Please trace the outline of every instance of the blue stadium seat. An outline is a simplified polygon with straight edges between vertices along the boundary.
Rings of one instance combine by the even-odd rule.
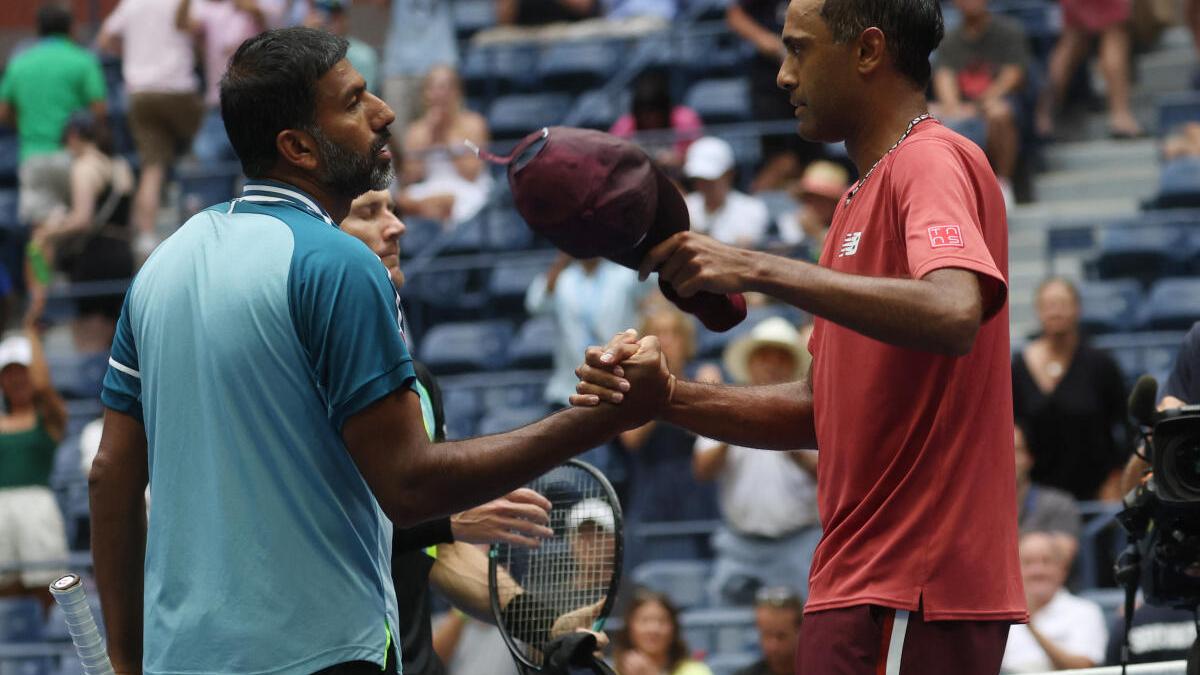
[[[436,221],[417,217],[405,217],[403,221],[407,230],[400,240],[401,256],[408,258],[418,254],[439,237],[442,230],[441,224]]]
[[[706,79],[693,85],[685,95],[684,104],[696,111],[706,123],[742,122],[752,119],[753,115],[750,103],[750,88],[747,78]]]
[[[1162,168],[1158,195],[1154,198],[1152,206],[1159,209],[1188,208],[1200,207],[1200,158],[1189,157],[1176,159],[1165,164]]]
[[[546,415],[546,408],[542,406],[530,406],[522,408],[500,409],[489,412],[480,422],[478,429],[478,435],[488,435],[506,432],[529,424],[540,419]]]
[[[656,560],[639,564],[633,571],[632,579],[635,584],[666,594],[679,609],[684,610],[702,607],[707,603],[707,582],[712,570],[712,563],[699,560]]]
[[[19,151],[19,143],[16,135],[11,128],[0,127],[0,185],[7,186],[16,186],[18,181]]]
[[[494,0],[458,0],[451,4],[456,33],[459,40],[467,39],[475,33],[486,28],[496,25],[497,21],[494,8]]]
[[[547,89],[578,92],[601,85],[608,81],[617,68],[620,44],[612,41],[583,41],[573,40],[552,43],[543,49],[538,59],[538,75],[541,81],[540,87]]]
[[[0,189],[0,230],[7,229],[11,229],[15,230],[23,227],[18,218],[18,191],[15,189]]]
[[[500,261],[493,267],[488,285],[489,293],[494,304],[500,308],[521,311],[524,305],[524,298],[528,288],[537,276],[545,272],[550,262],[541,258],[533,258],[516,261]]]
[[[0,643],[7,642],[32,642],[42,639],[42,609],[39,602],[32,598],[14,597],[12,598],[0,598]]]
[[[481,412],[479,392],[475,388],[465,387],[452,387],[443,389],[443,402],[447,431],[447,438],[452,439],[466,438],[474,435],[476,426]]]
[[[95,399],[99,397],[103,379],[108,367],[108,354],[63,354],[47,358],[52,381],[56,389],[66,398]]]
[[[570,111],[571,98],[568,94],[552,93],[550,94],[520,94],[505,96],[497,99],[492,105],[488,114],[488,121],[492,134],[498,138],[511,138],[522,137],[540,128],[555,125],[562,121]]]
[[[469,271],[464,269],[450,269],[440,270],[435,263],[419,273],[408,276],[401,294],[403,298],[423,302],[432,315],[431,320],[437,322],[451,320],[462,317],[464,311],[476,311],[482,307],[484,299],[480,294],[468,292]]]
[[[481,214],[469,220],[451,225],[445,236],[445,244],[441,252],[449,254],[457,254],[476,253],[484,249],[487,244],[487,226],[486,215]]]
[[[469,371],[488,371],[502,369],[506,364],[507,348],[513,333],[512,325],[506,321],[478,321],[440,324],[431,328],[421,341],[420,358],[436,374],[445,374]]]
[[[533,88],[536,84],[536,50],[532,45],[520,44],[516,45],[500,45],[474,46],[467,51],[460,71],[466,90],[473,92],[486,92],[492,95],[514,90]]]
[[[1142,301],[1142,288],[1138,281],[1131,279],[1089,282],[1079,284],[1081,307],[1080,325],[1085,331],[1094,334],[1128,331],[1137,327]]]
[[[486,229],[485,246],[487,250],[504,252],[527,250],[535,245],[535,235],[523,219],[515,210],[507,208],[496,208],[489,211],[486,217]]]
[[[531,318],[519,330],[510,347],[509,360],[512,367],[521,368],[547,368],[552,367],[554,348],[558,341],[558,331],[555,317],[550,316]]]
[[[545,382],[549,377],[549,371],[543,376],[517,383],[509,382],[483,388],[482,397],[483,410],[488,411],[539,406],[545,408],[544,397]],[[496,379],[501,380],[501,374],[497,374]]]
[[[237,193],[237,185],[241,179],[241,165],[236,162],[222,162],[187,165],[180,165],[176,175],[180,187],[182,207],[187,216],[209,207],[233,199]]]
[[[1096,271],[1099,278],[1104,279],[1130,278],[1139,280],[1144,284],[1152,283],[1157,278],[1180,272],[1185,260],[1183,248],[1186,244],[1183,232],[1179,228],[1167,227],[1141,227],[1135,224],[1131,226],[1112,226],[1103,231],[1099,245],[1099,254],[1096,260]]]
[[[578,126],[593,129],[608,131],[617,120],[628,110],[630,105],[628,91],[611,97],[605,90],[598,89],[583,93],[576,100],[576,110],[580,116],[576,119]]]
[[[698,650],[708,653],[724,653],[745,651],[756,648],[758,639],[754,616],[754,609],[750,608],[711,608],[686,611],[680,614],[680,625],[689,646],[694,650]]]
[[[1146,313],[1145,328],[1153,330],[1188,330],[1195,321],[1200,320],[1200,278],[1177,278],[1162,279],[1155,283],[1150,291]]]
[[[708,656],[705,661],[713,675],[734,675],[739,671],[755,664],[762,656],[756,651],[742,651],[730,653],[717,653]]]
[[[1189,92],[1168,93],[1158,99],[1158,131],[1161,136],[1169,134],[1185,123],[1190,122],[1200,122],[1200,92]]]
[[[55,455],[54,464],[49,481],[51,487],[57,489],[61,488],[65,490],[66,486],[71,482],[85,479],[81,463],[80,438],[78,434],[68,435],[58,446]]]

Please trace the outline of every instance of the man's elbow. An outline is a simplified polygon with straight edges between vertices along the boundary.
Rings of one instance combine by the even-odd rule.
[[[957,357],[965,356],[971,352],[982,323],[981,312],[977,305],[957,309],[949,314],[946,321],[946,327],[942,334],[942,341],[941,348],[946,354]]]

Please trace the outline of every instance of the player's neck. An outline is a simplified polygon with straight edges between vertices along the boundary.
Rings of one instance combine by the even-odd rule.
[[[334,222],[339,225],[349,213],[351,203],[354,199],[336,196],[308,176],[302,174],[280,171],[267,174],[266,178],[291,185],[307,193],[322,208],[326,211]]]
[[[860,175],[864,175],[892,148],[905,132],[914,118],[929,111],[923,93],[906,86],[904,92],[896,92],[896,96],[881,98],[885,101],[890,99],[897,102],[892,105],[883,104],[873,107],[879,112],[874,117],[864,120],[855,136],[846,138],[846,148]]]

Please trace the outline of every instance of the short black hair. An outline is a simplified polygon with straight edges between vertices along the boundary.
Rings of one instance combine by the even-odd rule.
[[[255,178],[264,176],[277,162],[276,138],[280,132],[289,129],[311,130],[315,126],[317,81],[347,55],[348,40],[324,31],[301,27],[293,27],[268,31],[246,41],[237,49],[220,84],[221,113],[229,139],[239,158],[246,176]]]
[[[38,10],[36,16],[37,33],[40,38],[54,35],[69,35],[71,30],[72,16],[69,10],[62,6],[61,2],[53,1],[44,3]]]
[[[944,25],[940,2],[936,0],[825,0],[821,13],[836,43],[844,43],[854,39],[869,27],[877,27],[885,34],[888,47],[898,70],[921,87],[927,87],[931,78],[930,54],[944,38]]]

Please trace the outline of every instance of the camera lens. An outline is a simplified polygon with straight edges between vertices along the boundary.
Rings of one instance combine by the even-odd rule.
[[[1168,445],[1166,458],[1170,484],[1177,500],[1184,501],[1195,501],[1200,500],[1200,439],[1189,437],[1180,437]]]

